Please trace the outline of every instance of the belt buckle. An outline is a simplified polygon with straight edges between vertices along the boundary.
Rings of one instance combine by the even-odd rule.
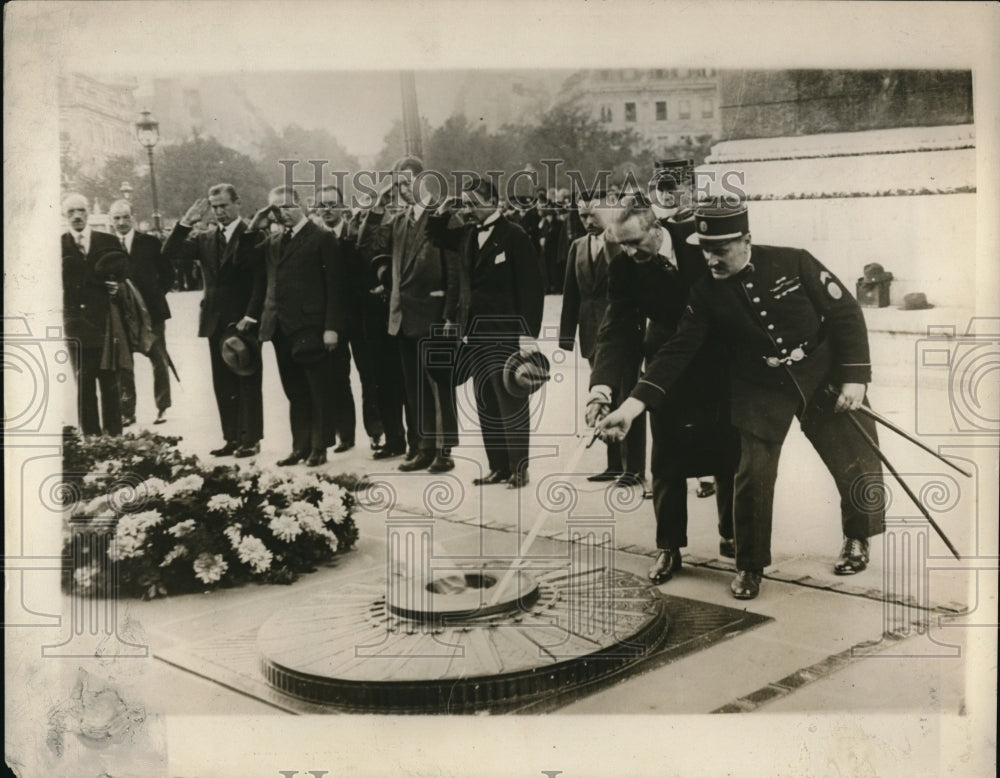
[[[798,362],[805,358],[805,354],[804,350],[800,347],[796,347],[789,355],[789,359],[794,362]]]

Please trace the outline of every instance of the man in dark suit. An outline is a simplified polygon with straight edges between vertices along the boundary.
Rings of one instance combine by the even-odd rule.
[[[506,389],[503,379],[504,366],[509,356],[518,350],[521,338],[537,338],[541,327],[544,299],[544,283],[538,257],[526,233],[502,217],[497,189],[486,178],[474,177],[462,191],[462,214],[467,223],[460,229],[447,229],[450,215],[447,202],[439,208],[432,224],[432,239],[440,246],[457,250],[460,258],[460,282],[456,313],[450,314],[450,306],[446,306],[447,315],[459,325],[467,321],[467,346],[463,351],[463,361],[470,366],[478,408],[479,419],[490,470],[486,476],[475,479],[474,484],[506,483],[509,489],[521,488],[528,483],[529,421],[529,398],[515,396]]]
[[[334,354],[347,323],[346,288],[343,261],[336,237],[309,220],[295,189],[283,186],[270,190],[268,206],[257,213],[250,225],[255,228],[263,226],[268,219],[276,219],[282,230],[271,235],[265,245],[266,276],[258,275],[247,320],[240,323],[241,328],[259,319],[261,341],[273,341],[282,386],[289,401],[293,451],[277,463],[282,466],[293,465],[305,460],[310,467],[327,462],[326,449],[332,442],[336,412],[330,391]],[[337,357],[343,360],[346,351]]]
[[[77,382],[77,398],[80,430],[86,435],[108,434],[119,435],[122,430],[119,383],[117,371],[100,369],[109,309],[109,297],[117,292],[117,282],[101,280],[95,273],[96,260],[106,252],[121,248],[118,242],[112,235],[93,231],[88,224],[89,206],[86,198],[76,193],[67,195],[63,202],[63,213],[69,224],[69,230],[61,236],[63,298],[65,337],[77,345],[70,350]],[[100,390],[100,414],[97,401],[98,386]]]
[[[419,450],[417,456],[399,465],[403,472],[427,469],[431,472],[447,472],[455,467],[450,450],[459,442],[454,374],[446,370],[437,380],[421,358],[421,343],[445,325],[446,296],[458,296],[459,276],[457,253],[435,245],[430,238],[429,224],[433,215],[428,209],[429,193],[414,183],[424,167],[418,158],[410,157],[397,162],[392,171],[411,174],[394,183],[390,180],[361,227],[359,244],[370,257],[386,253],[392,256],[388,333],[397,337],[408,401],[416,411]],[[393,217],[385,219],[386,203],[396,197],[405,207]]]
[[[147,356],[152,364],[154,384],[154,399],[158,414],[153,424],[165,423],[165,412],[171,405],[168,357],[165,342],[165,320],[171,317],[166,295],[173,283],[173,265],[162,256],[160,242],[157,238],[134,231],[132,205],[126,200],[119,200],[111,205],[108,212],[122,249],[129,257],[129,277],[142,297],[150,316],[154,339]],[[136,396],[134,370],[121,370],[120,374],[123,427],[135,422]]]
[[[247,457],[259,452],[259,443],[263,434],[262,379],[260,371],[247,376],[235,375],[222,360],[222,342],[225,329],[245,317],[262,260],[258,245],[262,237],[240,218],[240,202],[234,186],[218,183],[209,190],[208,197],[197,200],[175,226],[163,247],[162,254],[167,261],[181,264],[197,260],[205,285],[199,320],[198,336],[208,339],[214,392],[225,442],[223,446],[212,451],[212,455]],[[192,235],[193,225],[200,221],[210,207],[218,226]]]
[[[311,206],[311,216],[317,225],[333,233],[337,239],[342,256],[348,292],[344,297],[347,308],[346,327],[339,346],[332,354],[332,382],[333,407],[335,412],[334,429],[339,442],[334,449],[335,453],[345,452],[355,445],[357,420],[354,398],[351,387],[350,365],[352,356],[359,375],[362,389],[362,420],[373,450],[380,449],[383,425],[380,417],[374,355],[366,337],[365,316],[368,305],[370,265],[356,246],[357,233],[346,217],[351,214],[337,185],[329,185],[319,191]]]
[[[576,212],[586,233],[571,244],[567,260],[560,325],[560,348],[572,352],[577,329],[579,333],[580,352],[588,361],[593,371],[599,330],[608,306],[608,272],[611,259],[621,250],[609,237],[595,210],[605,198],[604,192],[584,192],[578,201]],[[636,420],[623,444],[612,441],[607,442],[607,466],[604,472],[590,476],[588,480],[597,482],[617,480],[620,486],[640,486],[644,484],[646,464],[646,427],[644,417]],[[612,388],[614,397],[620,401],[630,393],[637,381],[642,359],[642,318],[637,310],[632,318],[632,343],[626,342],[627,336],[615,345],[622,350],[622,373]]]
[[[732,500],[737,438],[729,422],[725,364],[718,342],[708,342],[665,400],[649,413],[653,442],[651,472],[658,555],[647,575],[654,584],[666,583],[681,567],[681,549],[687,545],[687,477],[711,473],[718,479],[717,506],[721,554],[733,556]],[[642,228],[633,233],[614,223],[613,232],[623,249],[612,261],[609,270],[609,304],[599,334],[588,405],[588,424],[592,424],[614,404],[619,406],[629,394],[614,392],[623,372],[633,377],[633,364],[626,355],[633,338],[636,315],[647,322],[643,349],[647,364],[662,343],[673,334],[682,315],[690,287],[709,272],[698,251],[684,241],[694,227],[690,218],[666,220],[662,223],[655,219],[648,200],[635,195],[622,198],[626,227],[637,221]]]
[[[630,397],[598,425],[603,435],[616,438],[626,432],[632,419],[648,407],[658,407],[713,330],[725,341],[732,388],[732,422],[740,431],[741,454],[735,480],[734,514],[737,575],[729,588],[736,599],[750,599],[758,595],[763,569],[771,563],[770,544],[774,486],[781,447],[793,417],[799,417],[802,430],[832,474],[841,497],[841,520],[845,541],[834,573],[845,575],[862,571],[868,563],[869,537],[884,531],[884,506],[864,505],[851,490],[860,482],[881,486],[881,462],[843,414],[863,405],[871,371],[866,326],[860,307],[840,281],[805,250],[751,244],[746,204],[734,204],[727,207],[699,208],[694,217],[696,232],[688,239],[700,246],[711,274],[695,283],[674,336],[662,344]],[[620,240],[642,240],[642,220],[627,216],[615,228]],[[875,440],[874,422],[864,415],[857,419]]]

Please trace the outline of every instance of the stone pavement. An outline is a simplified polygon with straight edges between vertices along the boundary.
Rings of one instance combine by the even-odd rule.
[[[879,430],[884,450],[931,509],[955,545],[972,560],[956,563],[901,490],[890,484],[890,534],[873,542],[871,568],[856,577],[834,577],[831,567],[841,544],[837,492],[818,458],[794,424],[783,453],[776,496],[772,564],[758,599],[741,605],[728,594],[732,563],[718,556],[713,499],[690,498],[690,530],[684,570],[661,588],[667,593],[749,610],[773,618],[762,626],[565,706],[563,713],[701,713],[736,710],[793,711],[868,710],[915,713],[961,713],[973,680],[964,647],[970,627],[992,624],[996,586],[995,497],[989,484],[995,453],[992,448],[949,448],[977,473],[969,482],[887,430]],[[601,443],[584,452],[576,472],[564,472],[587,437],[580,418],[587,385],[587,363],[555,348],[559,298],[549,296],[541,346],[553,360],[553,381],[533,397],[532,482],[524,491],[470,485],[485,465],[469,385],[460,390],[461,444],[455,451],[457,469],[444,475],[398,473],[396,463],[372,461],[359,419],[357,448],[330,458],[329,471],[364,473],[393,494],[393,508],[358,508],[361,537],[357,549],[331,568],[306,576],[290,587],[254,587],[126,605],[126,611],[154,646],[195,639],[209,631],[221,634],[263,622],[269,614],[327,587],[385,578],[386,517],[433,516],[434,554],[513,558],[536,520],[544,523],[530,554],[565,554],[571,529],[590,523],[607,532],[616,567],[643,575],[655,553],[651,503],[636,492],[590,484],[583,476],[604,468]],[[193,338],[199,293],[172,294],[173,319],[168,323],[167,343],[182,378],[166,423],[153,430],[183,437],[182,447],[203,457],[221,442],[207,367],[206,341]],[[871,334],[876,376],[870,395],[875,408],[905,428],[915,431],[919,404],[946,412],[950,400],[947,368],[915,368],[921,336],[876,331]],[[167,713],[265,712],[269,706],[155,661],[148,668],[150,702]],[[264,346],[265,438],[259,460],[270,463],[290,450],[286,412],[271,348]],[[137,372],[139,426],[152,422],[151,377],[142,359]]]

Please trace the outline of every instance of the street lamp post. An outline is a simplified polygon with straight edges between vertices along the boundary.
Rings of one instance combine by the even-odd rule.
[[[123,182],[120,188],[120,192],[122,196],[125,200],[130,202],[134,190],[132,186],[127,182]]]
[[[159,141],[159,123],[151,118],[150,110],[144,110],[140,121],[136,123],[137,138],[141,145],[147,149],[149,163],[153,213],[152,214],[154,229],[157,235],[161,234],[161,223],[159,211],[153,159],[153,149]]]

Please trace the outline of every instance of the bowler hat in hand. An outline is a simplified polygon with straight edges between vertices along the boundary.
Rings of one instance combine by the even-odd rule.
[[[518,397],[527,397],[539,389],[546,382],[550,379],[550,364],[548,358],[539,351],[522,349],[511,354],[506,361],[503,373],[503,381],[505,389],[512,395]]]
[[[253,375],[260,371],[262,362],[260,344],[257,338],[247,332],[237,330],[235,324],[231,324],[226,327],[220,340],[220,348],[223,361],[232,372],[240,376],[248,376]]]
[[[125,278],[128,274],[129,256],[123,252],[119,250],[112,249],[101,254],[95,263],[94,272],[99,276],[107,280],[120,280]]]

